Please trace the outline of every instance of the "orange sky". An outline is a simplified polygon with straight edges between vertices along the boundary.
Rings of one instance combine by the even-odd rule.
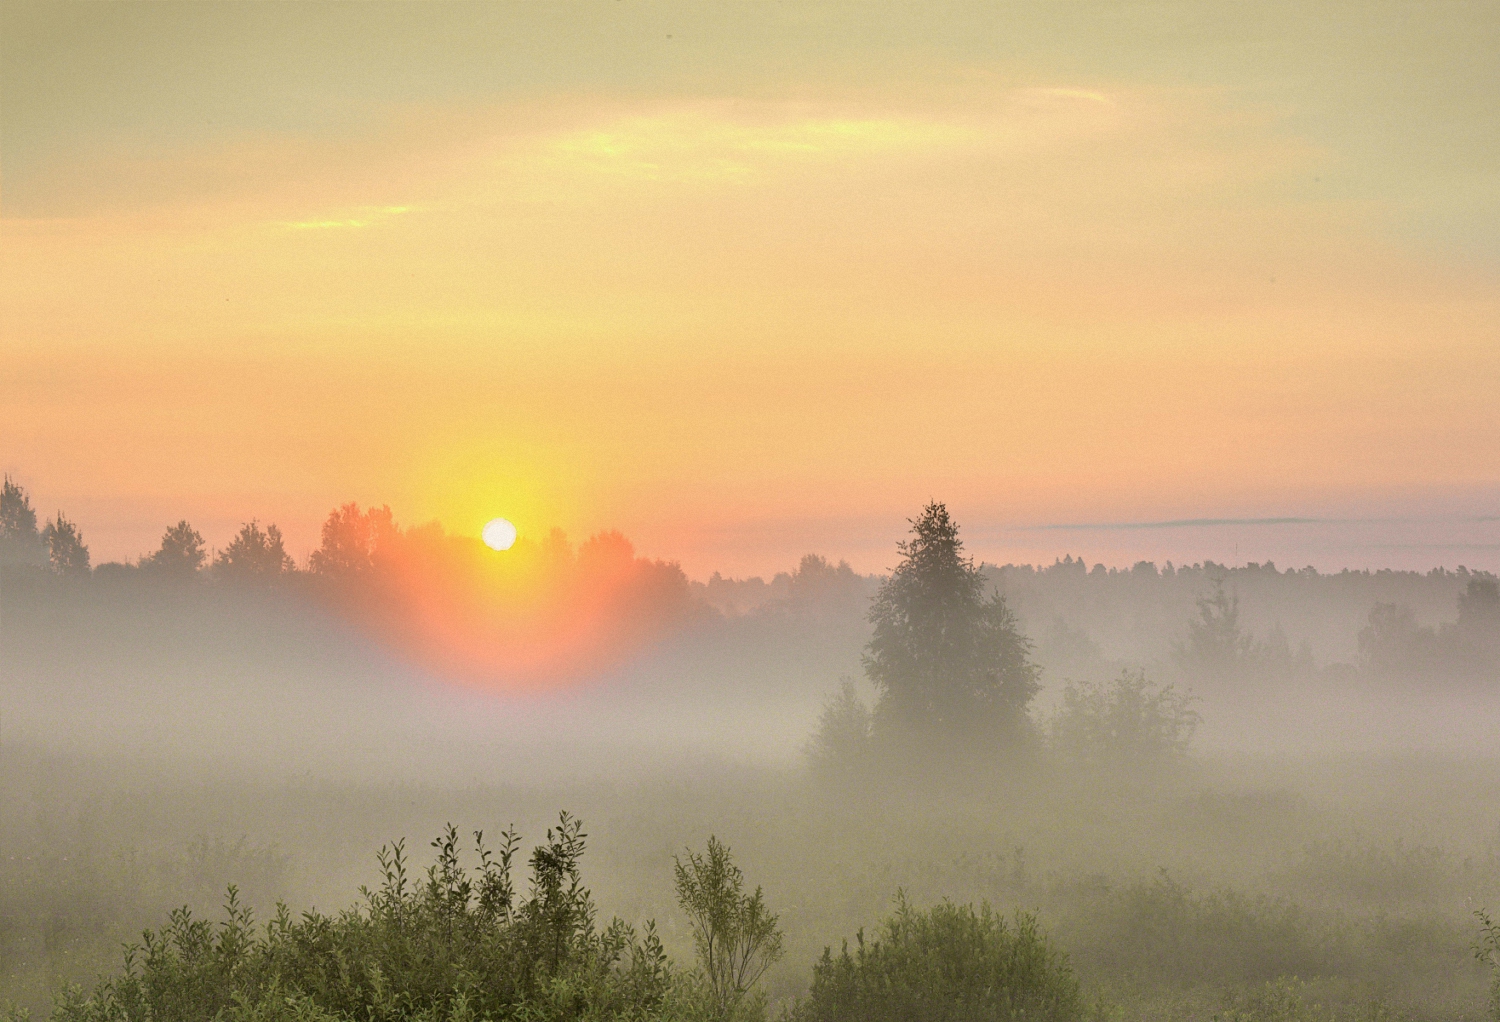
[[[28,486],[44,514],[59,506],[79,520],[99,559],[137,555],[183,515],[219,544],[249,516],[281,523],[300,552],[336,502],[390,503],[403,523],[435,518],[462,532],[504,513],[525,531],[623,529],[645,554],[681,560],[690,573],[776,571],[809,549],[880,568],[908,516],[930,497],[949,500],[983,557],[1036,559],[1083,547],[1102,558],[1230,556],[1226,532],[1037,532],[1037,524],[1291,517],[1385,522],[1364,545],[1340,545],[1341,525],[1294,541],[1272,530],[1242,555],[1344,563],[1500,565],[1500,113],[1500,15],[1492,5],[1154,5],[934,5],[697,5],[612,2],[574,5],[6,5],[0,126],[0,465]]]

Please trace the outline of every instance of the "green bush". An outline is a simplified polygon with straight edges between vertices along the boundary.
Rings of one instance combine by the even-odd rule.
[[[783,956],[783,938],[776,915],[767,910],[761,888],[748,895],[742,871],[732,862],[728,848],[711,835],[705,855],[689,852],[686,863],[678,859],[675,868],[676,888],[680,904],[690,917],[702,976],[707,988],[713,1019],[728,1020],[744,1014],[763,1014],[763,1007],[758,1001],[746,1002],[746,996],[768,968]]]
[[[1018,914],[1012,927],[985,902],[977,912],[971,905],[959,906],[945,901],[925,912],[914,910],[900,894],[896,913],[884,923],[880,936],[867,943],[861,930],[852,955],[846,941],[839,957],[827,949],[815,967],[809,1000],[798,1008],[799,1017],[809,1022],[978,1022],[1026,1019],[1030,1022],[1070,1022],[1083,1014],[1080,987],[1064,956],[1052,948],[1032,915]]]
[[[585,837],[578,822],[566,814],[531,856],[529,896],[518,897],[510,872],[518,838],[507,831],[496,854],[475,834],[478,868],[469,872],[459,864],[458,835],[451,826],[434,844],[439,858],[423,879],[412,879],[401,843],[378,855],[384,880],[377,891],[363,890],[364,904],[332,917],[311,911],[295,921],[283,906],[270,924],[259,930],[231,887],[226,920],[215,926],[181,909],[127,952],[124,972],[86,994],[76,987],[63,996],[54,1013],[55,1022],[198,1022],[216,1018],[241,1022],[341,1019],[452,1022],[471,1019],[623,1019],[673,1017],[679,1005],[696,1004],[697,992],[689,978],[676,983],[652,926],[641,936],[619,919],[600,929],[590,892],[581,885],[579,866]]]
[[[1109,685],[1088,682],[1067,684],[1061,705],[1050,721],[1050,736],[1054,750],[1077,761],[1113,768],[1166,762],[1185,756],[1199,722],[1192,695],[1177,693],[1172,686],[1159,687],[1149,682],[1143,671],[1125,671]]]
[[[1478,961],[1489,967],[1491,978],[1489,993],[1488,1013],[1492,1022],[1500,1022],[1500,926],[1482,909],[1475,913],[1480,925],[1479,939],[1473,947],[1473,953]]]

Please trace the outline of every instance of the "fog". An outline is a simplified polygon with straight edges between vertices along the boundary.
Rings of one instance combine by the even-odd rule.
[[[883,580],[811,554],[774,578],[688,580],[672,568],[636,558],[626,571],[666,571],[669,586],[646,605],[629,584],[582,612],[609,619],[630,613],[646,623],[627,634],[613,619],[558,643],[594,644],[594,663],[574,664],[567,648],[528,653],[528,666],[513,670],[503,645],[444,663],[428,656],[422,640],[393,636],[380,614],[314,576],[292,573],[270,586],[237,583],[207,569],[182,579],[135,565],[103,564],[83,578],[61,578],[31,566],[8,566],[0,604],[4,617],[4,740],[51,753],[134,757],[242,770],[275,779],[310,770],[328,777],[460,782],[614,775],[624,762],[650,769],[705,756],[758,767],[795,769],[824,702],[846,676],[864,684],[860,655],[870,635],[869,604]],[[980,565],[986,584],[1007,599],[1043,673],[1032,716],[1044,721],[1068,681],[1103,682],[1130,668],[1194,694],[1203,719],[1195,739],[1198,750],[1272,753],[1393,750],[1493,754],[1499,741],[1488,713],[1495,695],[1493,610],[1476,605],[1459,636],[1459,604],[1473,586],[1481,595],[1493,576],[1466,571],[1322,573],[1264,565],[1088,565],[1068,555],[1047,566]],[[1222,663],[1194,663],[1184,648],[1203,601],[1222,591],[1233,602],[1243,646]],[[1370,616],[1382,605],[1410,611],[1409,633],[1388,622],[1378,639]]]
[[[626,538],[608,532],[574,545],[561,533],[499,553],[431,526],[404,528],[386,509],[337,509],[311,562],[295,566],[258,524],[247,525],[232,548],[210,553],[185,523],[135,562],[88,565],[83,537],[9,532],[0,579],[0,834],[0,998],[42,1013],[59,988],[119,969],[119,947],[184,903],[213,917],[229,883],[264,918],[276,902],[333,912],[356,902],[382,844],[405,837],[423,867],[444,824],[495,834],[512,823],[534,844],[562,809],[583,818],[589,836],[583,875],[603,912],[657,924],[668,954],[692,961],[690,924],[672,896],[673,858],[717,835],[778,915],[788,951],[762,981],[771,1011],[799,1003],[818,955],[885,918],[899,889],[915,905],[976,901],[1033,912],[1070,959],[1088,996],[1129,1017],[1189,1017],[1234,1010],[1265,1018],[1267,996],[1293,1015],[1471,1017],[1485,1010],[1487,972],[1472,957],[1477,909],[1500,902],[1500,594],[1492,575],[1466,570],[1321,572],[1257,564],[1013,565],[954,563],[1014,653],[1015,713],[990,726],[948,717],[947,732],[899,730],[887,613],[918,555],[892,535],[893,575],[861,576],[827,549],[770,578],[691,580],[674,565],[637,557]]]

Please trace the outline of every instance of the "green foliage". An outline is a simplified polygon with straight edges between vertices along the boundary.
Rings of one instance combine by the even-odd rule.
[[[1225,888],[1204,893],[1190,889],[1163,871],[1154,880],[1133,882],[1118,889],[1104,888],[1075,908],[1080,916],[1067,930],[1078,966],[1131,983],[1186,988],[1209,983],[1260,983],[1288,975],[1323,975],[1335,965],[1329,947],[1321,942],[1294,905]]]
[[[977,912],[971,905],[960,906],[944,901],[926,912],[914,910],[900,893],[897,910],[875,939],[867,942],[860,931],[853,954],[846,942],[836,958],[828,948],[816,965],[809,1000],[798,1008],[800,1017],[810,1022],[977,1022],[1027,1019],[1036,1022],[1072,1022],[1084,1012],[1079,984],[1063,955],[1053,949],[1030,914],[1018,914],[1012,927],[985,902]]]
[[[1172,686],[1153,686],[1142,671],[1124,671],[1110,684],[1070,682],[1064,689],[1063,702],[1050,721],[1050,739],[1055,750],[1077,761],[1113,767],[1159,763],[1182,757],[1187,751],[1200,719],[1193,707],[1194,697],[1176,692]]]
[[[1489,968],[1491,973],[1491,982],[1489,992],[1488,1014],[1492,1022],[1500,1022],[1500,924],[1495,923],[1485,910],[1477,910],[1475,915],[1480,924],[1480,935],[1473,948],[1474,957]]]
[[[362,889],[364,904],[333,917],[310,911],[295,921],[284,907],[260,930],[231,887],[225,921],[215,926],[181,909],[127,952],[124,972],[86,993],[74,987],[58,1002],[56,1022],[194,1022],[214,1018],[241,1020],[358,1020],[563,1019],[619,1019],[659,1016],[671,998],[673,977],[653,926],[640,935],[618,919],[598,929],[591,895],[581,884],[579,865],[585,837],[578,822],[566,814],[531,856],[529,896],[519,899],[510,874],[518,839],[508,831],[494,853],[474,834],[478,866],[470,872],[460,864],[457,832],[451,827],[433,843],[438,859],[423,879],[412,878],[402,843],[380,850],[382,882],[377,890]]]
[[[675,882],[679,903],[690,919],[699,963],[710,997],[711,1017],[720,1021],[734,1018],[745,1003],[747,994],[768,968],[783,956],[783,936],[778,926],[778,917],[767,910],[761,888],[747,895],[742,871],[732,862],[729,849],[711,835],[705,854],[688,852],[687,861],[675,860]]]
[[[1282,977],[1244,992],[1232,993],[1225,1008],[1214,1016],[1214,1022],[1335,1022],[1336,1016],[1319,1004],[1307,1002],[1302,985],[1296,978]]]
[[[874,631],[863,659],[867,675],[881,694],[874,714],[877,731],[914,735],[923,739],[978,744],[1016,741],[1030,730],[1026,708],[1039,689],[1038,670],[1030,659],[1031,643],[1021,634],[1014,615],[998,593],[986,598],[986,582],[971,560],[963,556],[958,530],[943,504],[931,503],[913,524],[913,538],[897,546],[903,560],[881,586],[869,614]]]

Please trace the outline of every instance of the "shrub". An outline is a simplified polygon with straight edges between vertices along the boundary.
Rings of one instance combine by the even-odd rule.
[[[1477,960],[1489,967],[1491,971],[1488,1012],[1490,1019],[1494,1022],[1500,1022],[1500,924],[1495,923],[1485,910],[1479,910],[1475,914],[1480,924],[1480,937],[1472,949]]]
[[[838,693],[826,702],[819,719],[818,729],[806,745],[805,754],[814,773],[827,778],[848,779],[856,777],[870,764],[872,715],[859,695],[852,680],[843,678]]]
[[[1226,1007],[1213,1017],[1214,1022],[1336,1022],[1336,1015],[1318,1004],[1309,1004],[1303,996],[1302,985],[1294,978],[1283,977],[1244,992],[1233,992]],[[1371,1011],[1372,1018],[1378,1018],[1377,1012]],[[1378,1010],[1378,1004],[1371,1007]]]
[[[958,906],[945,901],[924,912],[914,910],[900,893],[897,909],[877,938],[867,943],[861,930],[852,955],[847,942],[836,958],[828,948],[815,966],[809,1001],[798,1008],[800,1017],[810,1022],[909,1022],[1020,1020],[1031,1022],[1070,1022],[1083,1012],[1079,985],[1064,955],[1054,950],[1030,914],[1018,914],[1012,927],[985,902],[977,912],[971,905]]]
[[[1142,671],[1125,671],[1109,686],[1097,683],[1069,683],[1065,689],[1062,703],[1049,724],[1054,749],[1075,760],[1111,766],[1158,763],[1181,757],[1187,750],[1199,722],[1192,695],[1176,692],[1172,686],[1153,686]]]
[[[711,836],[705,856],[690,852],[686,863],[678,859],[675,868],[677,892],[680,904],[691,920],[698,958],[710,995],[713,1018],[731,1019],[741,1007],[751,987],[783,954],[783,937],[778,927],[778,917],[768,912],[759,886],[752,895],[745,893],[743,873],[732,862],[727,848]]]
[[[1323,944],[1294,905],[1225,888],[1200,894],[1175,880],[1164,871],[1152,881],[1137,882],[1116,890],[1105,888],[1095,900],[1079,905],[1079,916],[1066,929],[1077,963],[1091,975],[1106,975],[1133,982],[1187,988],[1213,982],[1262,983],[1293,974],[1305,977],[1328,975],[1332,969],[1331,949]]]
[[[362,889],[364,904],[333,917],[311,912],[294,921],[283,905],[269,925],[259,930],[231,887],[225,921],[216,927],[182,909],[127,952],[124,972],[87,993],[74,988],[57,1004],[56,1022],[112,1022],[141,1019],[170,1022],[354,1019],[366,1022],[516,1018],[540,1020],[660,1017],[673,999],[673,977],[652,925],[640,936],[618,918],[602,929],[595,926],[595,906],[578,873],[585,837],[578,822],[565,814],[531,855],[529,897],[518,897],[510,873],[518,838],[507,831],[496,855],[475,835],[478,868],[470,873],[459,864],[457,832],[451,827],[433,843],[439,858],[420,882],[409,876],[406,855],[400,842],[378,854],[383,880],[379,890]]]

